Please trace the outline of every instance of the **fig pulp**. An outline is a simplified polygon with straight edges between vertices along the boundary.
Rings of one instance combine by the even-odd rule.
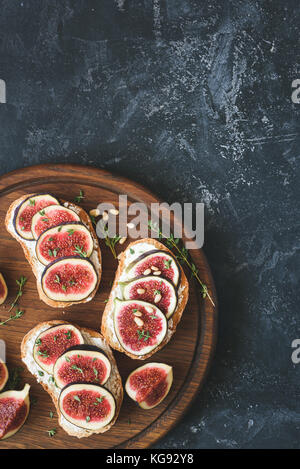
[[[44,292],[48,298],[56,301],[67,302],[73,301],[71,302],[81,301],[89,297],[96,287],[98,278],[94,266],[88,259],[76,257],[68,257],[54,261],[46,267],[42,276],[42,287]]]
[[[70,209],[59,205],[51,205],[39,211],[33,216],[31,224],[31,230],[34,238],[37,240],[42,233],[50,228],[69,222],[79,222],[80,218],[77,213]]]
[[[128,282],[120,283],[123,289],[124,299],[128,300],[131,299],[138,299],[156,305],[166,316],[169,319],[175,311],[177,304],[177,292],[173,284],[167,280],[154,276],[149,276],[143,277],[143,276]]]
[[[5,363],[0,359],[0,391],[2,391],[2,390],[5,386],[9,376],[7,367]]]
[[[8,291],[6,283],[4,278],[2,274],[0,272],[0,305],[4,303],[7,297]]]
[[[41,263],[47,265],[56,259],[64,257],[77,255],[80,256],[88,257],[92,254],[93,248],[93,240],[89,230],[85,226],[83,223],[75,222],[48,229],[49,230],[44,231],[38,239],[36,245],[36,254]]]
[[[59,356],[72,346],[76,345],[83,344],[84,340],[79,330],[70,324],[64,324],[52,327],[47,329],[38,336],[34,344],[33,355],[35,361],[43,370],[52,375],[54,365]]]
[[[114,319],[114,326],[117,337],[123,349],[134,355],[145,355],[150,352],[160,344],[166,335],[167,329],[167,322],[164,314],[155,306],[145,302],[137,300],[122,301],[115,298]]]
[[[180,277],[180,269],[174,257],[165,251],[159,250],[152,250],[146,252],[130,263],[126,270],[129,278],[135,278],[144,275],[156,275],[171,281],[176,287],[179,283]]]
[[[109,378],[111,370],[111,366],[110,362],[102,350],[95,346],[89,345],[80,345],[67,350],[64,354],[59,357],[55,363],[53,372],[55,381],[58,387],[62,388],[68,384],[72,383],[85,382],[93,383],[103,385]]]
[[[61,412],[66,419],[73,424],[82,428],[95,431],[99,430],[109,424],[114,418],[116,409],[115,400],[112,394],[107,389],[97,385],[88,383],[68,384],[61,392],[59,398],[59,407]]]
[[[58,205],[59,203],[57,199],[52,196],[48,194],[38,194],[30,197],[25,200],[19,205],[15,211],[14,218],[14,224],[16,232],[23,238],[29,240],[34,239],[31,229],[31,225],[33,216],[38,212],[42,210],[46,207],[50,205]]]
[[[30,406],[29,393],[30,386],[27,383],[22,391],[7,391],[1,394],[0,395],[0,440],[5,439],[15,434],[22,426],[25,422],[28,415]]]
[[[138,368],[131,373],[127,379],[125,388],[128,395],[140,405],[143,409],[150,409],[157,406],[165,398],[169,391],[173,381],[172,367],[162,363],[150,363]]]

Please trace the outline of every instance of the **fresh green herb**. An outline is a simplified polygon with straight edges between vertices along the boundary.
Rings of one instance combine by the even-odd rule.
[[[84,374],[83,370],[76,365],[75,364],[71,366],[72,369],[78,371],[82,374]]]
[[[76,284],[76,282],[75,281],[71,279],[69,282],[70,286],[72,286]]]
[[[105,302],[103,303],[107,303],[109,300],[109,299],[107,299],[103,301]]]
[[[58,228],[58,232],[60,232],[62,230],[62,226],[59,226]]]
[[[52,242],[53,241],[53,237],[50,237],[48,241]]]
[[[150,318],[154,319],[158,319],[158,317],[154,315],[151,315]]]
[[[140,340],[144,339],[144,341],[146,341],[150,338],[150,334],[149,331],[146,331],[146,332],[143,330],[137,330],[138,336],[139,336],[138,339]]]
[[[96,221],[96,217],[94,215],[90,215],[90,219],[91,219],[93,225],[96,226],[97,222]]]
[[[93,370],[95,375],[96,380],[98,380],[98,371],[94,366]]]
[[[71,331],[67,331],[69,332],[65,333],[67,339],[71,339],[72,337],[72,332]]]
[[[39,214],[42,216],[46,215],[45,214],[45,210],[43,209],[39,211]]]
[[[156,289],[155,291],[154,289],[154,295],[161,295],[161,291]]]
[[[19,288],[18,292],[15,299],[11,305],[11,308],[7,311],[9,312],[15,307],[20,297],[22,296],[23,292],[23,288],[25,285],[27,281],[27,278],[23,276],[20,277],[20,278],[16,280],[16,282]]]
[[[101,404],[104,399],[104,397],[97,397],[96,400],[96,402],[94,402],[94,405],[98,405],[100,402]]]
[[[34,199],[29,199],[29,203],[31,206],[35,206],[35,202],[36,203]]]
[[[95,362],[97,359],[95,356],[92,361]]]
[[[103,233],[105,236],[105,245],[109,247],[112,253],[114,258],[117,259],[117,255],[116,253],[115,246],[121,238],[121,236],[117,235],[116,235],[112,238],[109,237],[108,232],[108,228],[107,224],[106,224],[103,229]]]
[[[79,195],[74,198],[74,202],[76,203],[80,203],[84,198],[84,194],[82,190],[80,188]]]
[[[35,344],[37,345],[41,345],[42,342],[40,338],[38,338],[37,340],[36,338]]]
[[[40,370],[38,370],[39,377],[40,375],[41,377],[44,376],[44,372]]]
[[[49,382],[54,383],[52,384],[56,384],[55,381],[55,380],[53,376],[50,376],[49,378]]]
[[[9,318],[4,321],[0,322],[0,326],[7,324],[9,321],[19,319],[24,313],[24,311],[22,311],[17,308],[17,310],[15,314],[16,315],[11,315]]]
[[[89,422],[90,420],[90,416],[86,416],[86,422]]]
[[[177,260],[182,263],[187,265],[191,271],[192,275],[196,280],[199,284],[201,288],[201,293],[203,298],[207,297],[215,308],[215,304],[211,296],[208,291],[207,286],[201,281],[199,271],[196,267],[191,261],[187,250],[184,246],[180,246],[180,242],[179,238],[174,238],[173,234],[169,237],[164,236],[160,228],[150,220],[148,223],[148,228],[158,233],[159,239],[161,240],[165,239],[167,246],[171,249],[175,250]]]
[[[134,313],[138,311],[138,309],[137,308],[133,308],[132,311]]]
[[[70,362],[70,358],[67,356],[66,355],[65,360],[68,362]]]
[[[67,287],[64,285],[62,285],[62,289],[63,291],[67,291]]]
[[[57,340],[57,336],[54,336],[53,339],[55,343]]]
[[[130,254],[134,254],[135,253],[134,249],[130,248]]]
[[[67,231],[69,236],[73,235],[74,233],[74,229],[68,229]]]
[[[59,250],[59,248],[56,248],[52,250],[50,249],[49,248],[48,253],[50,257],[56,257]]]
[[[39,349],[37,353],[39,353],[37,354],[43,357],[47,358],[49,357],[49,353],[45,351],[41,351]]]
[[[49,222],[49,218],[42,218],[42,221],[45,222]]]
[[[54,414],[51,410],[49,413],[50,418],[52,419],[54,415]]]
[[[47,431],[48,435],[51,437],[55,436],[55,435],[57,432],[56,428],[54,428],[52,429]]]
[[[83,246],[75,245],[75,249],[74,254],[78,254],[82,257],[87,257],[87,253],[83,250]]]
[[[58,276],[56,273],[54,282],[59,284],[60,283],[60,279],[59,274]]]
[[[166,268],[166,269],[170,269],[172,261],[171,259],[168,260],[164,259],[164,264]]]
[[[79,402],[81,402],[80,398],[78,397],[80,396],[74,395],[74,399]]]

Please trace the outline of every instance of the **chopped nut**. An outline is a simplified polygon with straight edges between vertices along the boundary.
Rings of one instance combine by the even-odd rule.
[[[139,317],[135,317],[134,320],[138,327],[142,327],[144,324],[144,323]]]
[[[137,291],[138,294],[141,295],[145,293],[145,290],[141,288],[138,288]]]
[[[161,300],[162,296],[161,294],[156,294],[154,298],[154,302],[155,304],[159,302]]]
[[[127,237],[123,237],[119,240],[119,244],[122,244],[120,245],[124,244],[124,243],[127,239]]]
[[[145,276],[150,274],[151,272],[150,268],[146,269],[143,273],[144,276],[145,274]]]
[[[93,209],[89,211],[89,214],[92,216],[96,217],[100,215],[100,213],[99,209]]]
[[[138,317],[142,316],[142,313],[139,311],[134,311],[134,313],[133,314]]]
[[[151,266],[151,270],[156,271],[160,270],[155,266]]]
[[[118,215],[119,214],[119,210],[115,209],[110,209],[109,212],[113,215]]]
[[[158,271],[153,272],[153,276],[154,275],[158,276],[161,275],[161,271],[158,270]]]
[[[146,311],[149,313],[153,313],[154,311],[154,309],[153,308],[149,306],[145,306]]]

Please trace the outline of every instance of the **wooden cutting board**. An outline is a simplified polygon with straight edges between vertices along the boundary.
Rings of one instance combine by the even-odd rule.
[[[0,207],[2,223],[0,225],[0,270],[4,275],[8,285],[9,295],[5,305],[0,306],[0,320],[9,318],[8,309],[17,291],[15,280],[24,274],[28,279],[20,304],[25,313],[22,318],[10,322],[5,326],[0,326],[0,339],[5,339],[7,350],[7,361],[9,369],[18,366],[23,366],[22,381],[31,384],[31,395],[36,401],[32,407],[26,423],[16,435],[0,443],[1,448],[147,448],[168,432],[181,418],[199,391],[206,375],[213,355],[216,339],[217,311],[207,299],[202,299],[197,284],[191,279],[189,301],[176,333],[167,346],[152,357],[149,361],[164,362],[173,366],[174,382],[169,395],[157,408],[147,411],[140,408],[126,394],[118,420],[111,430],[103,434],[80,439],[68,436],[58,424],[56,413],[51,420],[49,413],[55,409],[49,396],[35,380],[20,360],[20,344],[24,335],[39,322],[57,319],[62,319],[87,327],[99,330],[103,310],[117,266],[117,262],[102,240],[101,247],[103,258],[103,275],[99,290],[91,303],[75,305],[65,310],[51,308],[39,300],[34,276],[29,265],[25,259],[21,247],[7,232],[4,225],[4,217],[11,202],[26,193],[50,192],[56,197],[72,201],[81,189],[85,193],[81,205],[87,212],[102,202],[110,202],[118,206],[118,194],[127,194],[129,203],[136,202],[145,202],[149,207],[151,203],[160,202],[153,194],[139,184],[114,174],[90,167],[70,165],[55,164],[37,166],[21,169],[0,177]],[[207,286],[216,304],[215,288],[208,264],[202,250],[192,250],[191,255],[203,281]],[[131,359],[120,353],[114,352],[124,384],[129,373],[146,362]],[[49,437],[47,431],[55,427],[58,431],[54,437]],[[117,252],[123,250],[127,244],[117,246]]]

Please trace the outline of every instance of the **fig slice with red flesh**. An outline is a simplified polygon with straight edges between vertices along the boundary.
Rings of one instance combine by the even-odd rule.
[[[60,324],[60,325],[51,327],[42,332],[36,339],[33,350],[33,357],[37,364],[45,371],[50,374],[53,374],[53,370],[56,360],[68,349],[73,346],[84,344],[84,340],[79,330],[71,324]]]
[[[36,245],[36,253],[37,257],[42,264],[47,265],[55,259],[71,256],[78,255],[86,257],[90,257],[93,251],[93,239],[90,232],[84,224],[79,222],[74,222],[61,225],[58,227],[51,228],[43,232],[38,239]]]
[[[152,250],[146,252],[134,260],[127,266],[126,271],[129,278],[135,278],[144,275],[156,275],[171,281],[175,286],[179,285],[180,281],[181,272],[177,262],[175,258],[167,252],[162,250]]]
[[[93,431],[97,431],[106,426],[113,420],[116,410],[116,404],[113,395],[105,388],[101,386],[89,383],[72,383],[63,388],[60,394],[58,403],[61,412],[65,419],[78,427]]]
[[[146,302],[137,300],[121,301],[116,297],[114,311],[114,327],[119,342],[123,349],[134,355],[141,356],[147,354],[156,348],[163,340],[167,332],[167,321],[165,316],[159,308]]]
[[[2,305],[5,301],[7,297],[8,291],[6,283],[4,278],[2,274],[0,272],[0,305]]]
[[[25,239],[30,240],[34,239],[31,229],[31,225],[33,216],[38,212],[44,209],[48,206],[53,205],[59,205],[59,201],[50,194],[36,194],[24,200],[16,209],[14,215],[14,226],[16,231],[18,235]]]
[[[127,394],[144,409],[152,409],[162,402],[167,395],[171,387],[173,380],[173,372],[171,366],[161,363],[149,363],[136,369],[128,376],[125,387]]]
[[[136,299],[156,305],[165,315],[168,320],[171,317],[175,310],[177,305],[177,291],[174,285],[170,281],[154,276],[142,276],[127,282],[119,282],[122,289],[123,295],[125,300]]]
[[[46,266],[41,279],[42,288],[46,296],[54,301],[69,302],[75,302],[85,300],[95,290],[98,279],[94,266],[88,259],[77,257],[66,257],[54,261],[47,266]]]
[[[34,239],[38,239],[41,234],[48,229],[65,223],[72,222],[80,221],[79,215],[74,211],[70,209],[60,205],[52,205],[38,211],[33,217],[31,223],[31,229]]]
[[[27,383],[22,391],[7,391],[0,394],[0,440],[3,440],[12,436],[22,427],[26,420],[29,412],[30,407],[29,392],[30,387]]]
[[[0,392],[4,388],[7,382],[9,375],[7,367],[5,363],[0,359]]]
[[[88,382],[102,385],[105,384],[109,377],[111,372],[111,365],[109,360],[101,349],[92,345],[79,345],[70,348],[58,358],[54,366],[53,375],[56,383],[59,388],[62,388],[71,383]]]

